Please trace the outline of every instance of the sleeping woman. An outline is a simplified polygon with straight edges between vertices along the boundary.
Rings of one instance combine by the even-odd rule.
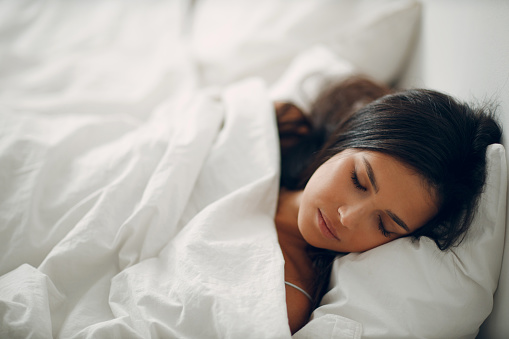
[[[363,77],[352,77],[322,93],[313,106],[309,115],[303,114],[299,108],[290,103],[276,103],[276,109],[281,145],[281,177],[279,201],[275,219],[279,240],[285,261],[286,300],[290,327],[292,334],[306,324],[312,311],[317,307],[327,288],[333,260],[339,253],[362,252],[402,237],[412,236],[415,240],[422,236],[432,238],[442,251],[460,243],[469,227],[486,177],[486,149],[489,144],[500,142],[501,129],[488,109],[472,108],[444,94],[429,90],[418,89],[392,93],[388,88]]]

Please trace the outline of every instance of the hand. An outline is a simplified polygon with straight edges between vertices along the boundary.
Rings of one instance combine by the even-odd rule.
[[[274,105],[277,119],[280,141],[282,151],[295,145],[299,141],[301,137],[309,133],[311,129],[311,124],[309,120],[299,108],[292,103],[284,102],[276,102]]]

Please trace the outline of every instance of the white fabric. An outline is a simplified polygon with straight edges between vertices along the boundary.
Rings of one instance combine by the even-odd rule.
[[[363,253],[346,255],[335,262],[331,282],[331,290],[325,296],[320,307],[314,311],[311,321],[303,329],[316,323],[324,323],[322,317],[328,318],[334,314],[361,322],[363,329],[362,338],[473,338],[477,335],[479,327],[492,310],[493,297],[499,277],[504,243],[507,183],[507,172],[504,146],[496,144],[488,147],[488,174],[487,185],[469,235],[462,244],[448,252],[441,252],[431,240],[423,238],[418,242],[412,242],[409,238],[400,239]],[[324,325],[323,331],[329,331]]]
[[[328,48],[322,45],[317,45],[296,56],[280,78],[271,86],[270,95],[273,101],[287,101],[295,104],[306,114],[310,113],[312,105],[323,89],[327,88],[328,85],[336,83],[357,72],[352,64],[336,55]]]
[[[362,325],[359,323],[350,319],[334,314],[325,314],[321,317],[317,318],[310,322],[291,337],[294,339],[319,339],[323,338],[344,339],[360,339],[362,336]]]
[[[278,146],[272,106],[260,81],[250,81],[228,88],[219,99],[211,93],[197,94],[186,107],[167,107],[153,115],[146,123],[134,123],[118,117],[82,117],[70,115],[52,117],[3,114],[2,134],[11,136],[0,140],[0,165],[3,169],[1,217],[3,226],[0,246],[3,250],[0,283],[1,337],[23,338],[31,335],[35,337],[94,338],[202,337],[231,338],[289,337],[286,313],[282,258],[273,222],[278,186]]]
[[[0,36],[10,38],[0,45],[0,244],[0,338],[98,338],[201,337],[220,338],[290,336],[286,315],[283,262],[273,225],[278,183],[278,145],[272,105],[262,83],[253,80],[224,90],[199,91],[196,67],[180,39],[182,16],[186,8],[182,2],[68,1],[6,1],[0,3]]]
[[[389,82],[395,80],[402,68],[410,50],[418,25],[420,13],[420,4],[413,0],[323,0],[301,1],[273,0],[201,0],[197,2],[190,47],[196,60],[202,67],[202,74],[204,82],[213,84],[225,83],[255,74],[262,77],[271,84],[281,75],[294,56],[314,45],[324,45],[331,49],[338,55],[352,63],[356,68],[380,81]]]

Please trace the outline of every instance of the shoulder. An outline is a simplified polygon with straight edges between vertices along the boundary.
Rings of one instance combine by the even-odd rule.
[[[309,318],[311,311],[311,301],[300,291],[288,285],[285,285],[286,289],[286,300],[289,323],[290,329],[292,334],[297,331],[306,324]]]
[[[312,309],[313,303],[299,288],[304,291],[312,297],[314,296],[314,291],[312,282],[314,277],[314,272],[311,261],[307,258],[301,258],[298,256],[292,256],[291,253],[286,255],[285,269],[285,277],[286,281],[298,287],[285,284],[287,308],[289,323],[292,334],[296,332],[308,322]]]

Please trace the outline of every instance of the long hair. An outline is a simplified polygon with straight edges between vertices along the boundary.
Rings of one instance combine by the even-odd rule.
[[[347,149],[358,149],[379,152],[392,156],[419,174],[436,195],[440,211],[427,223],[410,235],[416,238],[426,236],[432,239],[442,251],[460,243],[466,233],[473,218],[486,179],[486,149],[489,144],[501,142],[501,130],[490,107],[472,107],[445,94],[425,89],[414,89],[388,94],[387,88],[365,79],[353,78],[327,91],[319,97],[312,110],[313,125],[310,132],[282,158],[282,185],[293,190],[303,189],[313,173],[326,161],[336,154]],[[328,279],[333,253],[315,251],[321,286],[317,289],[324,291],[324,284]],[[356,87],[365,89],[357,93],[351,89]]]
[[[441,251],[461,242],[472,220],[480,194],[484,186],[486,175],[486,149],[489,144],[500,142],[501,129],[493,117],[493,113],[485,109],[473,108],[446,95],[435,91],[423,89],[413,89],[385,96],[360,109],[337,128],[309,167],[303,173],[302,182],[307,182],[312,172],[334,155],[344,150],[352,148],[379,152],[392,156],[419,174],[436,194],[440,211],[425,225],[412,234],[415,237],[426,236],[434,240]]]

